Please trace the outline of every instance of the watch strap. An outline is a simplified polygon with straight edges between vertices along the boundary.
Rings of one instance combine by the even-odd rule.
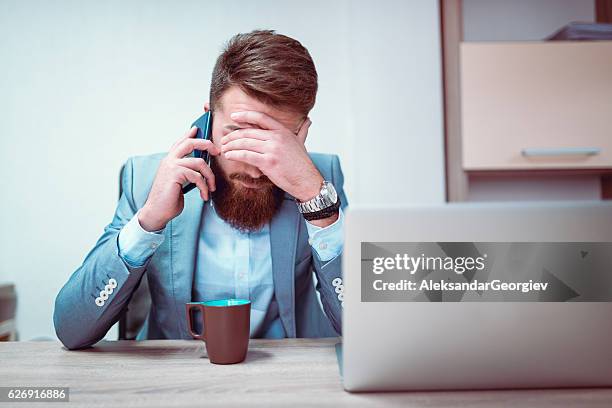
[[[308,221],[317,220],[327,218],[333,215],[338,212],[341,204],[338,196],[338,200],[331,206],[318,211],[307,213],[302,213],[303,217]]]

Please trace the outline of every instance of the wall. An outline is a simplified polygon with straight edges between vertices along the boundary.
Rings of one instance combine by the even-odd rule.
[[[147,1],[27,1],[7,0],[0,2],[0,166],[3,196],[0,202],[0,282],[15,282],[18,293],[18,329],[23,340],[55,336],[51,319],[55,294],[78,266],[112,216],[116,202],[118,170],[128,156],[166,150],[200,112],[207,97],[211,69],[222,44],[233,34],[259,28],[272,28],[299,39],[311,51],[320,75],[320,89],[307,146],[311,150],[340,154],[351,204],[439,203],[444,200],[443,159],[438,6],[435,0],[370,2],[362,0],[284,2],[279,0],[218,2],[185,1],[181,2]]]
[[[462,6],[464,29],[464,41],[534,41],[543,40],[567,24],[574,21],[585,22],[593,22],[595,17],[595,5],[593,0],[462,0]],[[468,201],[575,200],[597,200],[601,198],[601,183],[598,175],[563,176],[549,175],[539,175],[535,176],[469,176]]]
[[[576,21],[583,22],[594,22],[595,8],[594,0],[462,0],[464,25],[464,41],[520,41],[541,40],[546,38],[570,22]]]

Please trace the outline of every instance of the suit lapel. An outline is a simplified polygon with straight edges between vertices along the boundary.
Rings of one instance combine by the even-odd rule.
[[[181,214],[170,222],[170,264],[173,296],[175,304],[177,328],[181,338],[188,333],[185,320],[184,304],[192,300],[192,290],[197,252],[199,241],[200,226],[204,201],[200,197],[196,190],[190,194],[184,194],[184,208]]]
[[[300,219],[295,204],[291,198],[286,195],[279,211],[271,221],[270,230],[271,253],[272,259],[272,268],[275,290],[275,294],[279,309],[280,318],[288,337],[296,337],[295,319],[294,292],[295,287],[294,280],[294,269],[297,235]]]

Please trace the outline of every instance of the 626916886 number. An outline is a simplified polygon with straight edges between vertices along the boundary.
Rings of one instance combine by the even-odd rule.
[[[69,396],[69,392],[68,388],[62,387],[0,387],[0,401],[11,401],[16,402],[20,400],[27,400],[32,401],[36,400],[41,401],[41,400],[48,401],[68,401]]]

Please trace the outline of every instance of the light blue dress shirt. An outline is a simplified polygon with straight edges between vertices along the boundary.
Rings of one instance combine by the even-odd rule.
[[[286,336],[279,317],[278,305],[275,300],[270,241],[270,228],[268,223],[259,232],[243,233],[233,228],[218,216],[211,201],[205,204],[201,223],[193,288],[193,301],[203,301],[228,298],[239,298],[251,300],[250,337],[282,338]],[[137,214],[121,229],[118,240],[119,253],[124,262],[131,267],[142,267],[164,240],[163,230],[152,232],[145,231],[139,223]],[[322,262],[331,260],[340,254],[343,248],[343,236],[342,232],[344,217],[341,209],[337,220],[329,226],[322,228],[306,222],[310,244]]]

